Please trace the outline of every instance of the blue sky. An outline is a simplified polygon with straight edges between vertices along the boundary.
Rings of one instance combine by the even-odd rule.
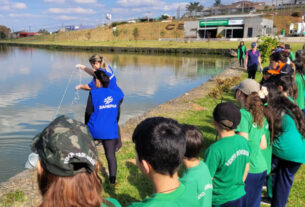
[[[54,31],[59,29],[63,25],[96,25],[107,22],[106,18],[106,14],[109,13],[112,15],[112,21],[118,21],[147,16],[154,18],[163,14],[167,14],[176,16],[178,6],[184,9],[186,4],[195,1],[183,0],[104,0],[0,0],[0,25],[4,25],[8,27],[13,31],[17,31],[22,30],[34,32],[40,29],[45,29],[49,31]],[[196,0],[206,7],[211,6],[216,0]],[[238,0],[222,0],[222,4],[229,4]]]

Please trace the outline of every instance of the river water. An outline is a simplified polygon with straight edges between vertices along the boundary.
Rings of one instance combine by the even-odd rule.
[[[81,63],[89,66],[88,58],[94,53],[90,52],[62,51],[54,51],[34,48],[0,47],[0,165],[0,182],[5,181],[24,169],[24,164],[30,151],[30,140],[45,127],[55,115],[66,114],[78,120],[83,121],[88,94],[87,90],[76,92],[73,88],[78,84],[88,84],[92,78],[83,72],[75,69],[75,64]],[[230,59],[219,57],[197,56],[151,55],[128,54],[102,54],[113,68],[119,85],[126,94],[122,105],[120,125],[127,120],[171,99],[175,98],[196,87],[222,71],[228,66]]]

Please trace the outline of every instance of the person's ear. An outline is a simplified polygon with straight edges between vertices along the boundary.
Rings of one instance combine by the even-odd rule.
[[[279,90],[283,91],[283,86],[279,85],[281,86],[278,86]]]
[[[38,160],[36,165],[37,171],[37,173],[41,175],[43,171],[43,168],[42,168],[40,160]]]
[[[152,172],[152,167],[146,160],[142,160],[141,163],[143,172],[146,174],[150,174],[151,170]]]
[[[101,88],[102,86],[101,82],[99,81],[101,80],[95,79],[95,84],[97,88]]]

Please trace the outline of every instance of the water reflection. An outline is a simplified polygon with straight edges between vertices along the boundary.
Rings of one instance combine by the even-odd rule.
[[[54,51],[31,48],[5,47],[0,47],[0,63],[1,67],[0,88],[0,166],[6,166],[0,168],[0,182],[21,171],[26,157],[30,150],[29,146],[31,138],[45,127],[55,114],[57,108],[60,114],[67,114],[83,122],[84,113],[88,92],[84,91],[79,91],[79,100],[75,99],[76,95],[74,89],[75,85],[89,83],[91,77],[84,73],[76,70],[74,66],[78,63],[88,65],[88,58],[93,54],[89,52],[63,51]],[[158,105],[179,96],[209,79],[227,67],[230,59],[203,56],[194,57],[190,56],[119,54],[102,54],[113,67],[119,84],[125,94],[124,102],[122,106],[121,123]],[[58,108],[62,98],[64,98],[61,106]],[[67,86],[67,94],[63,96]]]

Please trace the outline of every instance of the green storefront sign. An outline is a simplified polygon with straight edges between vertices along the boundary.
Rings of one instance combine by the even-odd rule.
[[[229,24],[229,20],[211,20],[209,21],[199,21],[199,27],[212,26],[225,26]]]

